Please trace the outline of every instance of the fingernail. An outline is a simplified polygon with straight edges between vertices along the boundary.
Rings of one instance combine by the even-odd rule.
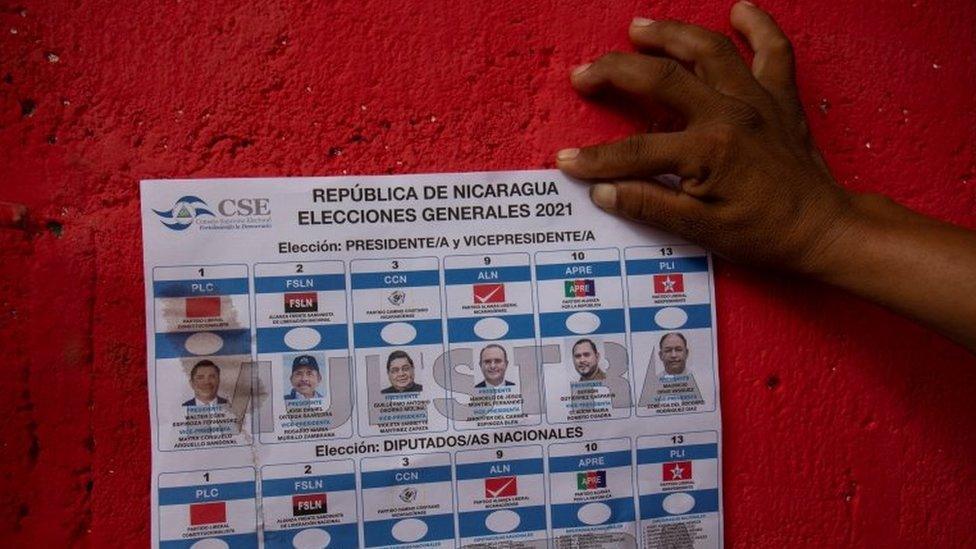
[[[632,22],[632,26],[641,27],[648,26],[655,22],[654,20],[646,18],[640,17],[635,17]]]
[[[758,7],[754,3],[747,0],[740,0],[740,3],[745,4],[752,7]]]
[[[572,71],[572,76],[577,76],[583,73],[591,67],[592,63],[586,63],[575,67]]]
[[[578,156],[580,152],[580,148],[568,148],[560,150],[557,154],[557,160],[562,161],[569,161],[573,160]]]
[[[591,199],[597,206],[603,209],[611,211],[615,210],[616,206],[616,197],[617,193],[615,185],[606,183],[601,183],[593,186],[590,193]]]

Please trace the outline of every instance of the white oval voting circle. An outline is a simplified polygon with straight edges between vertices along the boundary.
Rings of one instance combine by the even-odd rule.
[[[389,324],[382,328],[380,336],[386,343],[397,345],[407,344],[415,339],[417,335],[416,329],[411,324],[400,322]]]
[[[295,549],[322,549],[328,547],[331,541],[331,536],[327,531],[316,528],[301,530],[293,539],[292,544]]]
[[[201,332],[190,335],[185,342],[185,347],[188,352],[195,355],[211,355],[216,353],[222,348],[224,343],[222,338],[217,334],[209,332]]]
[[[668,307],[658,311],[655,315],[654,320],[656,324],[665,329],[674,329],[679,328],[686,324],[688,317],[687,313],[682,309],[674,307]]]
[[[305,350],[312,349],[321,342],[321,334],[313,328],[305,327],[300,327],[289,330],[284,337],[284,342],[289,348],[299,350]]]
[[[208,538],[197,541],[190,546],[190,549],[229,549],[229,544],[223,540],[215,538]]]
[[[495,340],[500,338],[507,334],[509,330],[509,326],[507,322],[500,318],[491,317],[482,319],[475,324],[473,329],[475,334],[482,339],[489,340]]]
[[[426,523],[418,519],[411,518],[399,521],[392,527],[391,532],[392,536],[398,541],[405,543],[409,543],[418,541],[425,537],[428,531],[428,527]]]
[[[673,515],[688,513],[695,505],[695,499],[691,494],[685,493],[673,493],[664,498],[662,505],[665,511]]]
[[[601,321],[599,316],[590,312],[580,312],[570,315],[566,320],[566,326],[568,330],[576,334],[590,334],[599,328]]]
[[[495,533],[506,533],[511,531],[518,527],[521,521],[520,517],[516,512],[509,510],[498,510],[488,515],[485,520],[485,526],[491,531]]]
[[[610,507],[604,503],[594,502],[582,506],[577,512],[577,516],[580,521],[587,525],[596,525],[605,523],[611,516],[612,512]]]

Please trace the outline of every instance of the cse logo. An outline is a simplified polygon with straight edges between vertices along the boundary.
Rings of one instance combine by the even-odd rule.
[[[169,229],[176,231],[182,231],[190,227],[199,218],[214,218],[210,220],[201,220],[200,223],[220,223],[221,219],[235,218],[270,217],[270,198],[230,198],[221,200],[217,203],[216,214],[211,210],[211,206],[199,197],[188,195],[177,199],[170,210],[153,210],[163,225]]]
[[[220,213],[225,216],[265,216],[270,215],[270,200],[267,198],[241,198],[237,199],[225,199],[220,201],[217,208]]]

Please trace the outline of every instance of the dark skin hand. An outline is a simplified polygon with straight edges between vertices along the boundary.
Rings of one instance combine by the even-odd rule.
[[[688,122],[681,132],[637,134],[616,142],[562,150],[557,154],[557,166],[569,175],[592,182],[591,198],[603,210],[677,234],[733,261],[801,274],[832,284],[924,322],[976,353],[976,233],[919,215],[879,195],[856,195],[839,186],[813,143],[798,96],[791,43],[769,15],[749,2],[740,2],[731,9],[731,25],[745,37],[755,54],[751,68],[747,66],[733,43],[723,35],[686,23],[636,18],[629,28],[630,39],[642,53],[611,53],[573,70],[571,82],[585,97],[620,92],[640,106],[662,105],[679,112]],[[672,173],[682,178],[678,189],[659,184],[654,177]]]

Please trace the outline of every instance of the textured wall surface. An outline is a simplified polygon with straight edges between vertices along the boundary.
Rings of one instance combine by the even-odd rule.
[[[633,15],[686,19],[728,32],[728,2],[679,2],[340,0],[330,2],[4,0],[0,2],[0,334],[0,534],[5,546],[145,546],[149,540],[149,442],[138,187],[141,178],[371,174],[550,167],[558,148],[621,136],[639,126],[605,107],[579,100],[568,85],[569,68],[609,49],[627,49],[626,27]],[[724,495],[727,542],[732,546],[973,546],[976,542],[976,359],[949,342],[901,318],[829,288],[717,262],[718,328],[724,423]],[[924,213],[976,228],[976,37],[976,7],[971,0],[854,2],[770,1],[766,4],[796,42],[803,99],[815,136],[839,180],[852,189],[883,192]]]

